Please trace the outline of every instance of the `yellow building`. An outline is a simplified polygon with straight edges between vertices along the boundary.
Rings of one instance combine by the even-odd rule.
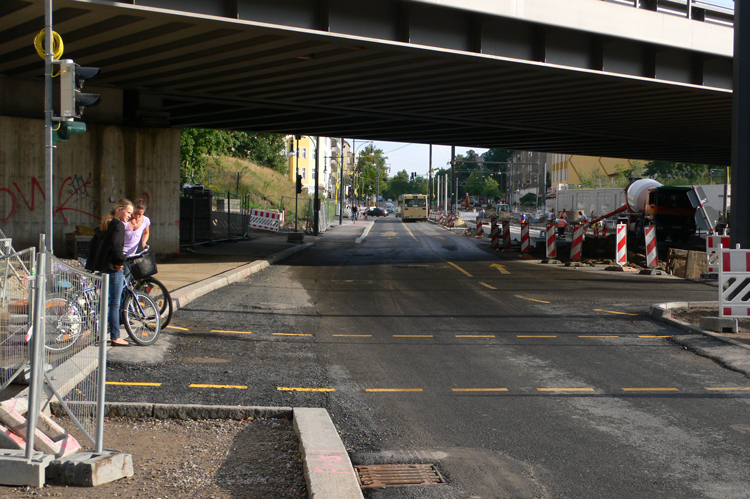
[[[547,153],[547,170],[550,174],[553,188],[561,184],[566,184],[577,185],[581,184],[581,175],[588,176],[592,176],[598,169],[604,176],[612,178],[617,174],[618,170],[627,169],[632,169],[634,166],[634,160],[619,158],[593,157],[577,155],[557,154]],[[612,180],[605,185],[601,185],[602,188],[609,187],[613,187]]]

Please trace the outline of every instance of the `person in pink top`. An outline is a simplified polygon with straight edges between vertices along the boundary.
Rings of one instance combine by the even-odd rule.
[[[125,231],[124,252],[127,257],[133,255],[139,250],[139,242],[141,248],[146,248],[149,237],[149,227],[151,223],[149,218],[145,216],[146,206],[143,199],[139,198],[136,202],[130,221],[125,223]]]

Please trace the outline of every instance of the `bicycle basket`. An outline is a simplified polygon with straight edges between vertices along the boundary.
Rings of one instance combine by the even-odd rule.
[[[135,279],[142,279],[153,275],[157,273],[157,267],[156,258],[153,253],[145,253],[130,263],[130,270]]]

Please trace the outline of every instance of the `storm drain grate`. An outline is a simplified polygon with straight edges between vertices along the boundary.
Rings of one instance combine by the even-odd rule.
[[[433,485],[446,483],[432,464],[401,464],[399,465],[377,465],[355,466],[359,482],[362,488],[410,486],[415,485]]]

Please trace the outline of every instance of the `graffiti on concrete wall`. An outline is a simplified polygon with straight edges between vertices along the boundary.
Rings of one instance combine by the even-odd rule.
[[[53,216],[60,215],[66,225],[70,223],[66,216],[66,212],[74,212],[83,214],[94,219],[101,219],[96,214],[99,210],[99,204],[95,194],[97,189],[90,173],[87,178],[80,175],[68,176],[62,183],[57,196],[57,201],[53,207]],[[12,182],[12,187],[0,187],[0,205],[5,207],[4,212],[0,214],[0,222],[5,222],[10,220],[24,207],[32,213],[39,209],[43,211],[46,198],[46,193],[43,186],[36,177],[32,177],[28,186],[21,187],[17,182]],[[37,202],[37,192],[41,197],[41,202]]]

